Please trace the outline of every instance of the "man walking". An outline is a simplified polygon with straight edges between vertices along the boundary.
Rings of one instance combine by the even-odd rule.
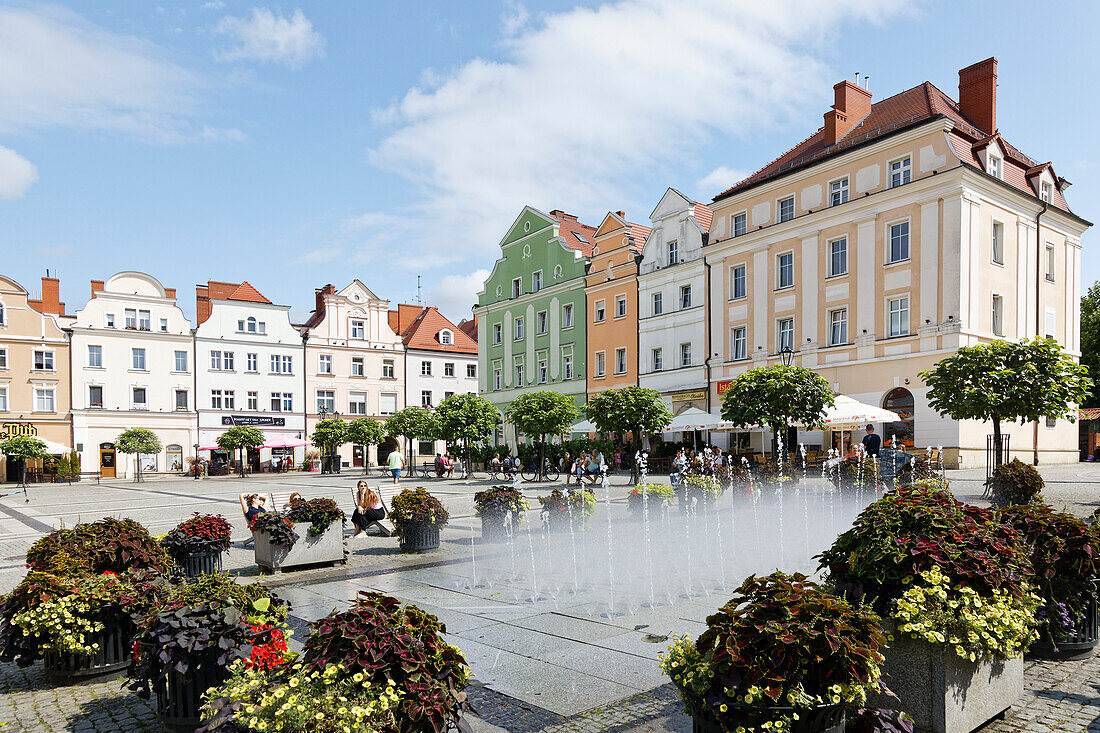
[[[394,485],[398,485],[401,472],[406,463],[403,455],[396,445],[388,457],[388,467],[392,475]]]
[[[866,427],[866,434],[862,440],[862,444],[868,456],[878,456],[881,443],[881,438],[875,432],[874,425],[868,424]]]

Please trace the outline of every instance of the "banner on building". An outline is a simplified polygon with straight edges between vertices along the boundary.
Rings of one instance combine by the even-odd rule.
[[[281,427],[285,426],[285,417],[261,416],[228,415],[221,418],[222,425],[231,426],[262,426]]]

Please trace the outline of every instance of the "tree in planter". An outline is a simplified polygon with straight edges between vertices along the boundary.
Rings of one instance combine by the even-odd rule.
[[[820,375],[803,367],[776,365],[750,369],[734,378],[722,399],[722,418],[740,425],[767,425],[773,434],[773,441],[795,423],[811,429],[822,424],[826,409],[834,404],[834,393],[829,383]]]
[[[245,475],[244,449],[249,448],[256,448],[264,443],[264,437],[262,432],[255,428],[247,426],[233,426],[220,435],[215,441],[219,448],[230,451],[237,451],[240,459],[240,474],[243,479]]]
[[[470,446],[472,442],[479,442],[488,438],[500,421],[500,415],[496,408],[487,400],[475,394],[454,394],[443,401],[438,407],[436,412],[440,436],[449,441],[462,440],[466,459],[466,475],[472,472],[470,457]]]
[[[590,397],[584,409],[587,418],[604,433],[621,432],[632,432],[635,440],[631,454],[641,449],[642,434],[651,434],[661,431],[671,423],[672,415],[661,399],[659,391],[633,386],[623,388],[607,390]],[[632,481],[637,481],[637,468],[631,460]]]
[[[362,446],[364,450],[364,475],[369,470],[368,461],[366,457],[366,447],[370,445],[379,445],[386,440],[386,431],[383,424],[372,418],[362,417],[347,423],[346,441],[354,445]]]
[[[41,458],[47,455],[47,451],[45,443],[37,438],[29,436],[14,436],[0,443],[0,453],[16,458],[21,460],[20,473],[20,483],[24,488],[24,494],[26,494],[25,488],[26,460],[36,458]]]
[[[142,454],[158,454],[162,449],[162,443],[152,431],[144,428],[130,428],[121,433],[115,440],[116,449],[126,454],[136,454],[136,464],[135,481],[139,482],[143,481],[141,461]]]
[[[344,421],[337,418],[329,418],[317,422],[311,438],[313,444],[320,450],[322,457],[322,473],[326,469],[325,463],[328,462],[328,469],[329,473],[335,473],[331,465],[332,459],[340,445],[348,442],[347,432],[348,426]]]
[[[1092,385],[1085,367],[1074,362],[1053,339],[1036,338],[1030,341],[1012,342],[1001,340],[958,349],[956,353],[919,374],[929,387],[928,398],[930,406],[938,412],[955,420],[973,419],[993,422],[994,466],[999,467],[1004,460],[1001,436],[1001,422],[1022,419],[1033,423],[1042,418],[1075,420],[1076,406],[1084,401]]]
[[[410,406],[402,409],[386,420],[385,427],[389,436],[404,438],[408,449],[408,465],[410,472],[413,466],[412,449],[412,441],[416,439],[430,440],[436,438],[439,432],[439,428],[435,413],[429,408]]]
[[[508,419],[523,433],[538,436],[539,447],[537,469],[540,476],[544,473],[546,437],[550,435],[561,435],[577,421],[578,410],[572,397],[550,390],[523,393],[512,402],[508,409]]]

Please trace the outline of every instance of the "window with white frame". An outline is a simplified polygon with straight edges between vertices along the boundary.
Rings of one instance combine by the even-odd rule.
[[[574,319],[573,304],[569,303],[563,305],[562,312],[562,329],[572,328],[574,324]]]
[[[224,369],[227,371],[234,371],[234,352],[226,351],[224,354]]]
[[[366,393],[362,392],[349,392],[348,413],[351,415],[366,415]]]
[[[776,285],[777,289],[781,289],[793,287],[794,283],[793,253],[790,252],[777,255],[776,261],[777,265],[777,276]]]
[[[379,411],[381,415],[391,415],[395,413],[397,408],[397,393],[381,393],[380,396]]]
[[[687,309],[692,307],[692,290],[691,285],[681,285],[679,293],[679,303],[680,309]]]
[[[794,344],[794,318],[785,318],[778,321],[778,351],[793,350]]]
[[[1048,242],[1045,249],[1046,255],[1046,266],[1045,279],[1049,282],[1055,282],[1055,248],[1052,243]]]
[[[283,393],[282,398],[282,407],[284,412],[293,412],[293,397],[292,393]]]
[[[103,385],[89,385],[88,390],[88,408],[103,408]]]
[[[115,328],[115,315],[109,313],[105,315],[105,324],[107,328]]]
[[[276,412],[280,412],[282,403],[282,392],[271,392],[271,411]]]
[[[903,336],[909,334],[909,299],[907,295],[902,297],[888,299],[888,336],[891,337]]]
[[[605,352],[601,351],[595,353],[595,377],[604,377],[606,373],[606,357]]]
[[[278,374],[292,374],[292,356],[288,355],[271,355],[271,372]]]
[[[493,390],[498,391],[502,389],[502,368],[499,366],[494,366],[493,373]]]
[[[210,354],[210,370],[222,370],[222,352],[219,350],[213,350],[209,352]]]
[[[421,376],[432,376],[432,362],[425,360],[421,362]]]
[[[439,334],[439,340],[442,345],[453,345],[453,333],[447,329],[442,329]]]
[[[212,409],[222,409],[223,401],[222,390],[218,389],[211,389],[211,399],[210,403]]]
[[[997,264],[1004,264],[1004,226],[1002,222],[994,220],[992,223],[992,261]]]
[[[35,412],[55,412],[55,400],[54,389],[50,388],[35,388]]]
[[[652,294],[652,316],[661,315],[663,312],[663,293],[659,291]]]
[[[246,367],[247,371],[252,372],[258,372],[258,355],[255,353],[246,353]]]
[[[7,348],[0,348],[0,369],[5,370],[8,368],[7,352]]]
[[[184,389],[176,389],[174,392],[174,407],[176,411],[187,411],[189,408],[188,391]],[[250,392],[250,404],[254,405],[255,392]],[[255,409],[254,406],[249,409]]]
[[[736,299],[746,298],[747,294],[747,269],[745,264],[737,265],[730,268],[730,299]]]
[[[134,387],[132,390],[132,409],[137,410],[148,410],[147,395],[147,390],[143,387]]]
[[[627,300],[626,296],[617,296],[615,303],[615,318],[621,318],[627,316]]]
[[[4,303],[0,302],[0,325],[6,325],[6,314],[7,312]]]
[[[573,355],[571,349],[569,350],[563,350],[562,357],[562,368],[563,380],[569,380],[573,379]]]
[[[692,350],[690,342],[680,343],[680,367],[688,367],[692,365]]]
[[[830,324],[830,338],[829,342],[831,346],[843,345],[848,343],[848,312],[846,308],[842,308],[831,311],[829,316]]]
[[[149,310],[139,310],[138,317],[138,329],[144,331],[151,331],[151,315]]]
[[[521,387],[525,386],[523,357],[515,357],[513,364],[513,387]]]
[[[829,204],[831,207],[840,205],[849,201],[849,181],[848,176],[831,182],[829,184]]]
[[[87,363],[88,367],[97,368],[102,368],[102,345],[88,345],[88,356]]]
[[[318,390],[316,396],[317,414],[323,411],[327,414],[331,415],[335,410],[335,392],[332,390]]]
[[[132,348],[132,369],[142,371],[146,370],[146,350],[143,348]]]
[[[615,374],[625,374],[627,369],[627,353],[626,348],[621,347],[615,349]]]
[[[522,278],[515,278],[512,282],[512,298],[518,298],[522,293]]]
[[[246,396],[247,400],[247,409],[251,411],[258,411],[258,391],[248,391]]]
[[[829,249],[829,263],[828,274],[831,277],[847,274],[848,270],[848,251],[847,240],[846,237],[830,241],[828,245]]]
[[[543,272],[539,270],[532,273],[532,293],[537,293],[542,289],[543,283]]]
[[[332,355],[328,354],[319,354],[319,365],[318,370],[320,374],[327,374],[331,375],[333,372]]]
[[[8,412],[8,389],[7,385],[0,385],[0,412]]]
[[[37,371],[54,371],[54,355],[53,351],[47,350],[33,350],[33,369]]]
[[[514,333],[513,340],[523,340],[525,336],[524,317],[518,317],[514,319]]]
[[[992,311],[991,315],[992,331],[994,335],[1000,336],[1004,336],[1003,327],[1003,297],[998,294],[992,294]]]
[[[137,309],[124,309],[125,325],[125,329],[137,330]]]
[[[352,357],[351,362],[351,376],[356,377],[361,377],[365,376],[364,357]]]
[[[455,377],[455,364],[452,362],[445,362],[444,365],[444,377]]]
[[[495,345],[500,345],[502,341],[502,323],[495,323],[492,327],[492,343]]]
[[[160,332],[168,332],[168,318],[160,318]]]
[[[1052,203],[1053,193],[1053,186],[1048,182],[1042,182],[1040,188],[1040,200],[1047,203]]]
[[[421,395],[421,406],[427,408],[432,407],[432,390],[422,390]]]
[[[793,195],[792,195],[777,201],[778,222],[785,222],[794,218],[795,212],[795,200]]]
[[[993,155],[989,155],[988,158],[987,168],[988,168],[987,172],[992,176],[998,179],[1002,179],[1002,160],[999,156]]]
[[[365,339],[365,322],[362,320],[351,320],[350,334],[351,338],[360,340]]]
[[[670,266],[679,263],[679,259],[678,244],[677,240],[672,240],[667,243],[666,252],[667,250],[667,259],[666,264]]]
[[[547,333],[548,329],[548,322],[547,311],[539,311],[536,316],[536,333],[539,335],[543,335]]]
[[[747,212],[743,212],[732,215],[731,229],[732,236],[737,237],[742,236],[747,233]]]
[[[733,360],[747,359],[747,328],[743,326],[731,328],[731,348],[730,352]]]
[[[912,169],[911,158],[907,156],[901,159],[893,161],[889,164],[890,186],[892,188],[907,184],[911,182]]]
[[[600,300],[595,302],[594,307],[594,317],[593,315],[594,322],[599,323],[605,320],[605,300]]]
[[[653,348],[651,353],[652,365],[652,369],[655,373],[663,370],[663,352],[662,348]]]
[[[176,350],[174,353],[174,371],[176,372],[185,373],[189,371],[188,366],[188,355],[186,351]]]
[[[908,260],[910,257],[910,228],[908,220],[888,225],[888,264]]]
[[[548,380],[548,365],[546,355],[544,354],[537,360],[537,378],[538,384],[546,384]]]
[[[1056,329],[1056,314],[1053,308],[1047,308],[1045,311],[1045,323],[1044,334],[1046,338],[1053,339]]]
[[[384,359],[382,369],[382,378],[389,379],[395,378],[395,364],[393,359]]]
[[[477,364],[467,364],[466,372],[468,378],[477,378]]]

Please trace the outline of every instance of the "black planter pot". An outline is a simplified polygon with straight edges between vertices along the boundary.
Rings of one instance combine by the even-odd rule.
[[[222,570],[221,551],[215,548],[208,548],[196,551],[186,556],[177,557],[176,561],[188,579],[193,579],[203,574],[213,574]]]
[[[1100,640],[1100,616],[1096,599],[1090,595],[1086,603],[1083,621],[1079,626],[1068,633],[1066,639],[1056,644],[1041,639],[1032,644],[1028,650],[1028,655],[1049,660],[1080,660],[1090,656]]]
[[[222,684],[228,677],[229,673],[226,668],[216,664],[220,650],[216,647],[205,651],[201,665],[192,665],[184,674],[170,669],[166,680],[161,681],[155,688],[156,696],[157,718],[166,728],[174,733],[191,733],[202,724],[200,711],[202,707],[202,695],[208,688]]]
[[[426,524],[407,525],[399,527],[400,539],[400,548],[402,552],[423,552],[438,549],[440,542],[439,537],[440,531],[438,526]]]
[[[728,705],[727,722],[729,727],[725,729],[721,725],[699,701],[692,699],[689,703],[693,724],[693,733],[718,733],[741,726],[757,730],[761,729],[761,724],[797,713],[800,719],[791,721],[790,733],[844,733],[846,724],[845,710],[843,705],[820,706],[810,709],[786,707],[762,707],[747,705]]]
[[[64,652],[47,652],[44,656],[44,667],[51,682],[60,685],[68,685],[102,681],[120,677],[130,665],[132,660],[131,647],[133,632],[133,624],[126,622],[105,623],[105,628],[91,637],[91,641],[98,643],[99,647],[97,651],[91,654],[76,654]]]

